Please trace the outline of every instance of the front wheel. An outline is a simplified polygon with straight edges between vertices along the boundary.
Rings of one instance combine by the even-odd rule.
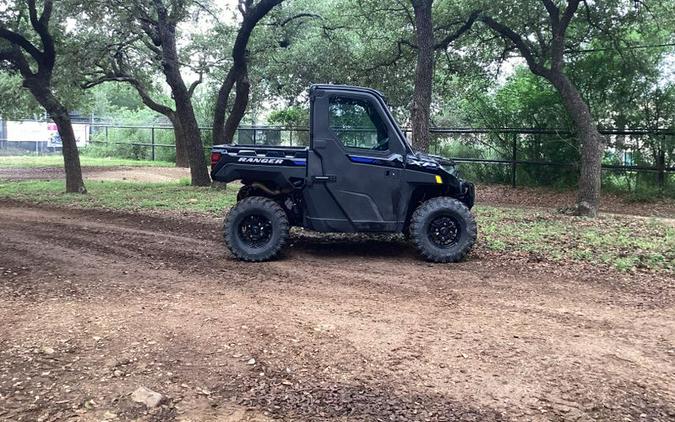
[[[477,235],[477,228],[475,220],[468,208],[458,200],[447,197],[437,197],[428,200],[419,205],[411,217],[410,230],[410,236],[421,255],[428,261],[443,263],[460,261],[467,255],[475,243]]]
[[[270,260],[277,255],[286,242],[289,234],[289,225],[287,215],[281,206],[271,199],[258,196],[251,196],[241,200],[228,212],[224,226],[224,241],[234,256],[245,261],[256,262]]]

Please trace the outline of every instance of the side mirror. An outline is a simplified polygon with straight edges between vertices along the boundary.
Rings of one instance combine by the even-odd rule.
[[[404,163],[404,157],[400,154],[393,154],[390,158],[390,160],[396,163]]]

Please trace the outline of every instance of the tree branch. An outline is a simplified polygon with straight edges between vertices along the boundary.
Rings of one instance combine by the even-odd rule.
[[[38,17],[37,7],[35,0],[27,0],[30,21],[33,28],[39,36],[43,47],[44,52],[41,56],[41,60],[38,60],[39,68],[38,72],[46,73],[50,77],[56,60],[56,52],[53,38],[49,32],[48,21],[51,15],[52,7],[52,0],[44,0],[44,7],[42,15]]]
[[[43,53],[22,35],[8,29],[3,26],[0,26],[0,38],[4,39],[10,43],[19,47],[26,51],[35,61],[39,63],[42,61],[42,57]]]
[[[189,88],[188,91],[188,96],[191,97],[193,96],[194,92],[198,85],[202,83],[203,79],[203,72],[199,72],[199,78],[193,82],[192,83]]]
[[[411,12],[408,8],[408,4],[404,4],[402,0],[397,0],[397,2],[405,13],[409,24],[414,28],[415,26],[415,20],[413,15]]]
[[[553,15],[549,12],[551,21],[551,25],[553,37],[551,43],[550,51],[551,59],[551,65],[552,69],[561,70],[564,64],[563,60],[565,47],[565,36],[568,26],[576,12],[580,3],[580,0],[568,0],[568,5],[565,10],[562,19],[559,18],[559,9],[556,8],[557,12]],[[545,3],[551,0],[543,0]]]
[[[116,76],[108,74],[107,75],[101,76],[95,79],[87,81],[81,84],[81,89],[90,89],[106,82],[128,82],[130,78],[125,76]]]
[[[89,89],[106,82],[124,82],[129,84],[136,89],[142,101],[146,106],[154,111],[171,118],[173,118],[174,110],[169,107],[159,103],[152,99],[143,84],[137,79],[129,75],[109,73],[107,73],[102,76],[94,80],[88,81],[81,85],[83,89]]]
[[[146,38],[142,38],[141,40],[146,47],[156,55],[156,56],[161,58],[162,52],[160,48],[156,45],[153,43],[155,42]]]
[[[529,43],[522,38],[517,33],[507,26],[495,20],[491,17],[486,15],[482,15],[478,18],[481,21],[494,31],[511,41],[526,61],[531,71],[538,75],[543,76],[548,74],[548,70],[540,63],[536,59]]]
[[[310,13],[303,12],[305,13],[300,13],[293,16],[288,17],[282,21],[275,24],[277,26],[282,27],[286,25],[294,20],[306,17],[318,19],[322,19],[321,15]]]
[[[559,30],[561,35],[564,35],[569,25],[577,10],[581,0],[568,0],[568,4],[560,21],[560,25]]]
[[[417,47],[416,45],[407,40],[398,40],[397,43],[397,51],[394,57],[389,60],[377,64],[368,68],[364,69],[365,72],[370,72],[382,67],[388,67],[393,65],[397,63],[401,59],[403,55],[403,51],[402,46],[406,45],[415,50]]]
[[[53,6],[53,1],[51,0],[46,0],[44,3],[43,10],[42,14],[39,19],[39,22],[44,26],[48,25],[49,21],[51,17]]]
[[[478,10],[474,10],[470,15],[466,22],[459,28],[453,33],[449,34],[440,41],[434,44],[434,49],[447,49],[448,45],[460,37],[465,33],[470,30],[475,22],[479,17],[481,12]]]
[[[23,56],[20,49],[14,45],[12,48],[8,48],[0,50],[0,62],[6,61],[17,70],[24,76],[28,76],[32,75],[30,67]]]
[[[556,34],[560,25],[560,10],[556,4],[551,0],[541,0],[545,7],[549,15],[549,19],[551,24],[552,34]]]

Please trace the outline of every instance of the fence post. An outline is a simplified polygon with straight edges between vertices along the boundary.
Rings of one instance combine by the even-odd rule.
[[[253,145],[256,145],[256,133],[257,131],[254,127],[253,129]]]
[[[514,134],[512,145],[512,154],[511,177],[511,181],[512,187],[516,188],[516,180],[517,162],[516,164],[517,156],[517,134]]]
[[[659,149],[657,152],[658,155],[656,159],[657,177],[657,183],[660,190],[663,191],[665,187],[666,174],[665,169],[665,161],[666,139],[666,135],[664,135],[661,140]]]
[[[155,127],[152,127],[151,130],[151,157],[152,161],[155,161],[155,154],[156,156],[155,147]]]
[[[293,145],[293,132],[292,127],[289,131],[289,141],[291,148]]]
[[[108,126],[105,126],[105,139],[106,145],[107,145],[109,141],[108,132]]]

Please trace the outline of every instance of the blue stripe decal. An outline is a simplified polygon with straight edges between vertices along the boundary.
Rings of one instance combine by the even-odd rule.
[[[306,160],[304,159],[293,159],[292,161],[294,165],[299,166],[305,166],[306,164]]]
[[[372,164],[376,163],[376,159],[370,158],[369,157],[353,156],[350,155],[349,157],[352,162],[359,163],[368,164]]]

